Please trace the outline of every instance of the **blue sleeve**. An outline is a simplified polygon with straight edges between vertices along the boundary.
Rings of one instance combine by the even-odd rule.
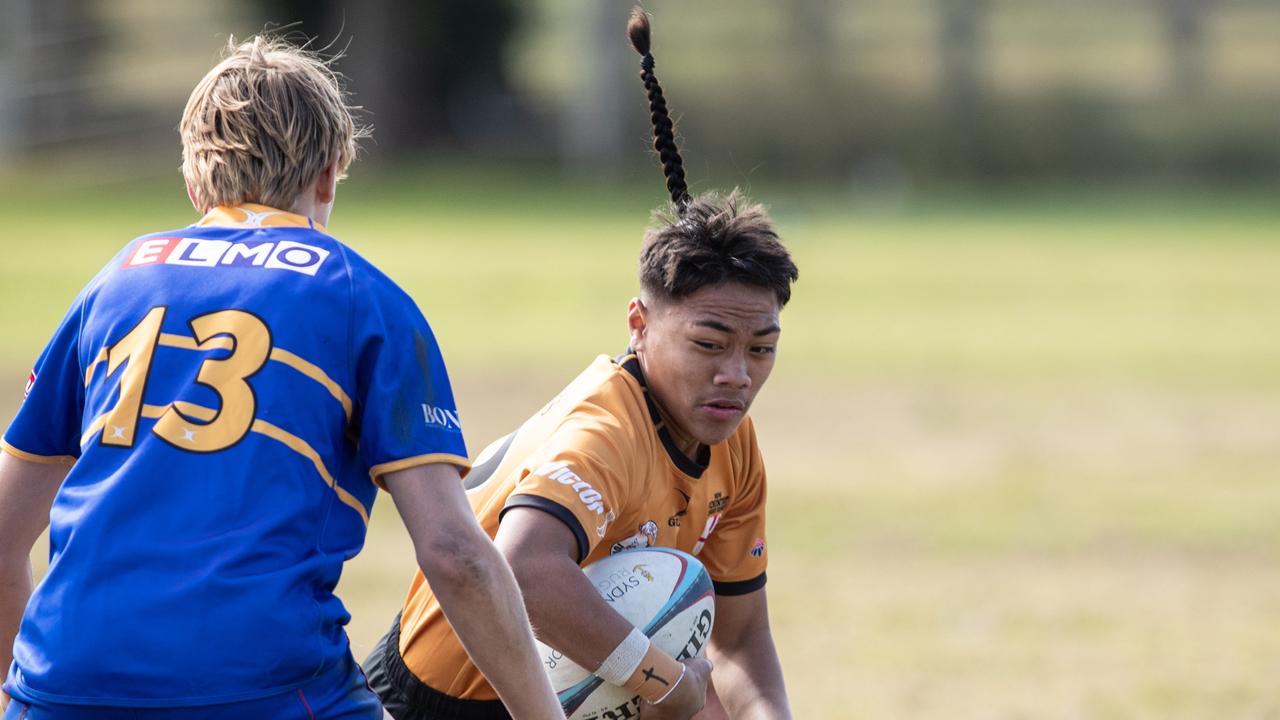
[[[13,421],[4,434],[4,449],[21,458],[37,462],[71,464],[80,456],[80,438],[85,395],[83,366],[79,353],[79,340],[84,297],[83,293],[75,302],[56,330],[52,338],[38,359],[29,377],[26,395]]]
[[[459,416],[440,348],[427,322],[411,298],[387,278],[371,268],[364,274],[356,267],[352,283],[355,294],[353,339],[356,374],[360,456],[374,482],[382,486],[380,477],[386,473],[433,462],[446,462],[464,469],[469,467]]]

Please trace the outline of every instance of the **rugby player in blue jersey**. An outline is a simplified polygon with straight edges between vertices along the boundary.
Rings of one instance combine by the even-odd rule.
[[[350,616],[333,593],[344,561],[360,551],[378,487],[389,490],[412,538],[418,561],[465,645],[517,718],[564,717],[537,659],[521,597],[509,569],[476,523],[459,482],[467,455],[444,362],[428,324],[410,298],[383,274],[325,230],[336,190],[360,137],[334,73],[314,56],[277,40],[257,38],[239,45],[196,86],[182,118],[183,172],[192,202],[204,217],[190,227],[143,236],[128,243],[80,293],[35,365],[24,402],[4,435],[0,463],[0,659],[8,669],[6,718],[382,718],[382,709],[352,657],[344,627]],[[49,573],[33,591],[27,554],[47,524],[51,543]]]

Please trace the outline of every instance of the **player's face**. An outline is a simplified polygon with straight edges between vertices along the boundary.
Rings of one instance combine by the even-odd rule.
[[[719,286],[707,287],[679,300],[661,300],[648,305],[634,299],[629,309],[631,345],[638,355],[651,394],[658,404],[677,444],[691,455],[699,443],[713,445],[729,438],[736,430],[774,366],[779,335],[779,302],[770,289],[736,283],[727,283]]]

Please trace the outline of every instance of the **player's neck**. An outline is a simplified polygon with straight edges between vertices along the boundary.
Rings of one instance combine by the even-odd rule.
[[[701,444],[697,439],[683,430],[666,411],[660,403],[655,402],[656,407],[674,447],[691,460],[697,457]]]
[[[328,224],[332,203],[321,204],[316,202],[314,197],[301,197],[285,209],[289,212],[305,217],[322,226]]]

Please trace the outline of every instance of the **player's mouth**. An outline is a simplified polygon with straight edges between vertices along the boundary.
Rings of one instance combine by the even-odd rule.
[[[705,402],[699,406],[701,412],[717,420],[731,420],[739,418],[745,411],[745,403],[739,400],[727,399],[718,399]]]

